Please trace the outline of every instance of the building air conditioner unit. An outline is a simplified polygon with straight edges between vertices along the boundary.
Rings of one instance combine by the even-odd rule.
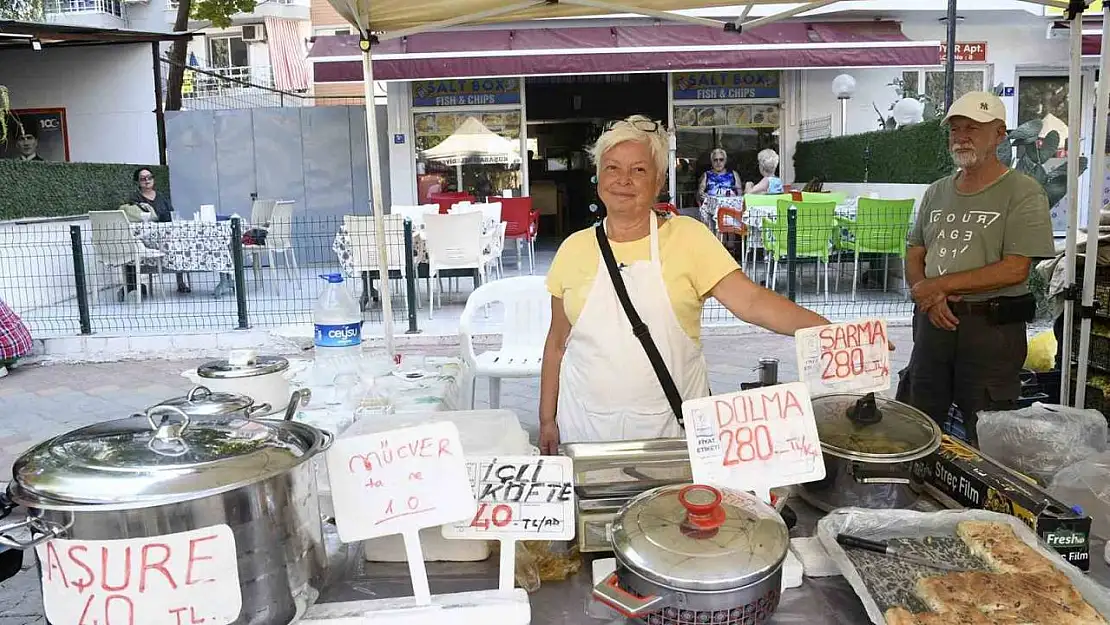
[[[265,28],[264,24],[254,24],[252,25],[246,25],[242,26],[242,38],[244,42],[262,42],[266,40]]]

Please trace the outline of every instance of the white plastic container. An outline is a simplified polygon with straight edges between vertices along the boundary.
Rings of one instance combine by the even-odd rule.
[[[530,455],[533,449],[526,434],[514,412],[510,410],[451,411],[384,415],[380,418],[365,418],[356,422],[340,436],[347,437],[439,421],[451,421],[458,427],[464,455]],[[420,530],[420,539],[425,561],[480,561],[490,557],[490,546],[487,540],[449,540],[442,537],[440,526]],[[376,562],[407,562],[401,535],[394,535],[363,541],[363,552],[365,560]],[[327,482],[325,463],[320,463],[321,510],[332,510],[330,486]]]

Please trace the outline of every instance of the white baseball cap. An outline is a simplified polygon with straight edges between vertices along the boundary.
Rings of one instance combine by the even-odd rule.
[[[1000,98],[988,92],[978,91],[968,93],[962,96],[953,103],[943,120],[946,124],[952,117],[962,116],[981,123],[998,120],[1006,122],[1006,108]]]

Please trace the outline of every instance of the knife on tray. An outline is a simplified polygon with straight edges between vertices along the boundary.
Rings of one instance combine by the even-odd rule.
[[[910,554],[904,553],[885,542],[866,539],[841,533],[837,535],[836,541],[843,546],[861,549],[887,555],[908,562],[937,569],[949,571],[965,571],[967,568],[934,561]]]

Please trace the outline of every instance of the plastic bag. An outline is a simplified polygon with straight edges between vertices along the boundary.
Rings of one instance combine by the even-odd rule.
[[[1034,371],[1041,372],[1053,370],[1058,346],[1056,338],[1052,330],[1035,335],[1028,343],[1027,357],[1024,364],[1024,368]]]
[[[553,581],[562,581],[578,572],[582,564],[576,544],[550,541],[520,541],[516,543],[515,560],[515,582],[529,594],[538,591],[542,582]],[[500,543],[493,543],[493,551],[496,555],[500,550]]]
[[[1092,534],[1103,539],[1110,538],[1110,453],[1100,453],[1064,468],[1055,475],[1048,488],[1048,492],[1054,497],[1067,504],[1080,506],[1085,514],[1092,517]]]
[[[1038,403],[1027,408],[1010,411],[980,411],[977,428],[981,451],[995,460],[1046,485],[1060,469],[1107,450],[1107,421],[1099,411]]]

